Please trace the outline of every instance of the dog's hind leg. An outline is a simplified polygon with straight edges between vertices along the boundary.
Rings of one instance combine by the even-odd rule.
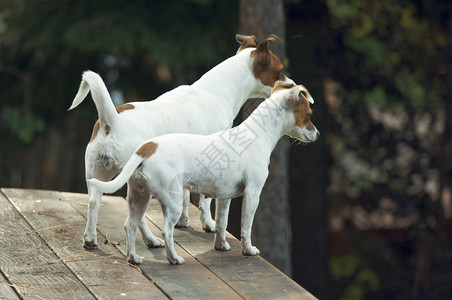
[[[84,242],[83,247],[89,250],[97,249],[98,245],[97,244],[97,233],[96,229],[98,213],[101,198],[103,194],[102,192],[98,190],[94,187],[88,184],[89,201],[88,205],[87,214],[87,221],[84,234]]]
[[[241,232],[241,238],[242,254],[247,255],[258,255],[260,252],[256,247],[252,246],[251,239],[251,230],[254,217],[259,201],[259,194],[254,192],[253,193],[249,193],[245,191],[242,202]]]
[[[190,226],[189,223],[189,214],[188,214],[190,199],[190,192],[186,189],[184,189],[183,194],[183,207],[181,216],[175,227],[180,228],[186,228]]]
[[[226,229],[227,227],[229,210],[231,199],[222,200],[216,199],[216,212],[215,216],[216,224],[215,231],[214,246],[216,250],[223,251],[227,251],[232,249],[226,240]]]
[[[147,247],[152,248],[164,247],[165,245],[164,240],[155,236],[151,231],[148,226],[146,222],[146,218],[144,214],[139,224],[139,228],[141,232],[143,240]]]
[[[128,185],[127,199],[128,203],[128,216],[124,224],[124,228],[126,233],[127,241],[127,258],[128,262],[132,263],[137,265],[142,263],[142,258],[136,254],[135,243],[135,235],[137,227],[141,223],[150,199],[150,193],[148,188],[137,185],[133,183],[134,180],[133,177],[129,180]]]
[[[89,197],[89,201],[87,211],[87,220],[84,235],[84,248],[89,249],[87,250],[97,249],[97,233],[96,228],[100,203],[103,193],[93,186],[94,185],[87,184],[88,191]],[[86,179],[95,178],[102,181],[108,181],[112,179],[115,174],[112,172],[107,172],[99,172],[93,176],[87,172]]]
[[[201,211],[201,215],[200,217],[203,230],[207,232],[213,232],[215,229],[215,221],[212,219],[210,207],[211,207],[211,203],[212,199],[210,198],[206,198],[205,195],[201,194],[200,193],[199,208]]]
[[[183,199],[183,193],[182,191],[179,193],[166,192],[160,193],[160,201],[162,208],[164,216],[164,221],[162,229],[162,234],[165,240],[167,253],[167,258],[170,264],[182,264],[185,262],[183,258],[176,253],[174,245],[173,234],[175,225],[179,219],[181,215],[182,211]],[[178,188],[182,189],[182,186]]]

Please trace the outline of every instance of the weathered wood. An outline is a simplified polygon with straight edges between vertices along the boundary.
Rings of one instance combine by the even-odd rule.
[[[88,196],[84,194],[31,190],[2,189],[0,195],[0,272],[0,299],[40,298],[63,299],[161,299],[168,298],[176,299],[315,299],[312,295],[260,257],[248,257],[241,255],[239,241],[228,233],[227,237],[232,250],[228,252],[220,252],[213,249],[213,234],[203,233],[199,219],[199,210],[191,204],[190,208],[191,228],[175,230],[176,251],[185,259],[186,264],[178,266],[170,265],[166,260],[166,248],[148,249],[140,238],[136,239],[137,252],[144,257],[144,263],[140,267],[142,274],[136,267],[126,264],[123,223],[127,215],[127,203],[123,197],[104,196],[101,203],[98,228],[99,250],[87,251],[82,248],[82,240]],[[160,229],[164,220],[158,200],[152,200],[146,215],[151,229],[157,236],[161,236]]]
[[[163,292],[143,275],[140,270],[127,264],[122,254],[110,243],[99,245],[99,251],[86,251],[82,246],[82,236],[86,220],[68,201],[61,200],[62,196],[59,192],[32,190],[2,189],[8,198],[16,204],[24,217],[32,227],[46,242],[53,251],[89,290],[98,299],[110,299],[124,297],[131,299],[162,299],[166,298]],[[106,239],[100,234],[100,238]]]
[[[10,283],[8,283],[8,280],[2,276],[0,276],[0,299],[20,299],[19,297],[14,291]]]
[[[185,265],[170,265],[166,258],[166,248],[160,248],[149,249],[144,244],[140,236],[136,242],[137,253],[144,258],[143,263],[140,267],[144,273],[148,276],[173,299],[243,299],[240,295],[196,259],[178,245],[175,245],[176,250],[185,260]],[[127,204],[123,197],[103,196],[101,203],[100,214],[98,221],[98,230],[115,242],[120,241],[119,247],[125,254],[125,246],[123,225],[127,215]],[[87,195],[82,194],[62,193],[63,197],[72,201],[72,203],[82,214],[86,215],[86,207],[82,204],[87,202]],[[161,231],[153,223],[149,223],[150,230],[157,236],[161,237]],[[151,210],[156,206],[160,207],[159,203],[151,203]]]
[[[201,212],[195,207],[190,204],[189,214],[191,227],[184,229],[176,229],[174,233],[174,240],[184,249],[191,254],[205,266],[223,280],[236,291],[246,299],[316,299],[312,295],[287,276],[259,256],[250,257],[241,255],[241,246],[239,241],[227,232],[227,240],[231,247],[230,251],[224,252],[214,250],[214,235],[203,231],[199,216]],[[147,217],[161,229],[163,222],[163,215],[157,200],[152,199],[147,212]]]
[[[12,284],[22,298],[27,299],[92,299],[94,298],[85,287],[55,255],[20,215],[2,193],[0,194],[0,267],[7,280]]]

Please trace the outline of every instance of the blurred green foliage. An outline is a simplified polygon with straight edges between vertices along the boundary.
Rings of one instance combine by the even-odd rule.
[[[342,31],[342,42],[345,48],[346,69],[342,70],[344,75],[352,77],[343,81],[353,83],[345,87],[353,96],[349,100],[363,99],[367,102],[388,105],[400,104],[410,106],[414,108],[425,108],[427,104],[437,106],[442,104],[442,98],[447,91],[445,87],[438,84],[441,79],[442,71],[446,64],[445,53],[447,46],[447,24],[440,23],[442,16],[448,10],[438,11],[433,10],[431,15],[426,14],[426,9],[432,8],[409,1],[395,1],[389,0],[375,1],[353,0],[349,1],[335,0],[327,0],[326,4],[331,15],[331,27]],[[438,5],[441,9],[441,4],[436,1],[430,1],[425,4],[431,6]]]
[[[12,1],[0,0],[2,27],[0,31],[0,107],[11,107],[3,113],[1,133],[24,144],[30,144],[37,133],[42,132],[43,123],[58,123],[64,120],[64,113],[69,106],[83,71],[89,69],[99,72],[108,81],[108,73],[120,70],[117,84],[127,96],[132,95],[132,100],[153,98],[179,84],[192,82],[218,62],[234,54],[237,46],[234,36],[237,32],[237,3],[211,0],[159,1],[100,1],[72,0],[62,1],[42,0]],[[167,70],[171,80],[159,80],[158,68]],[[114,57],[116,64],[113,70],[104,62],[107,56]],[[31,87],[24,87],[23,76],[32,78]],[[28,88],[30,98],[23,100],[23,90]],[[90,114],[96,115],[94,107],[89,107]],[[25,106],[27,113],[23,115],[16,112],[23,111]],[[19,71],[11,72],[4,71],[13,68]]]
[[[363,266],[361,263],[355,256],[332,256],[329,263],[330,273],[334,278],[345,282],[349,282],[343,293],[339,299],[344,300],[348,300],[365,299],[366,292],[379,290],[380,282],[379,275],[371,269]]]
[[[4,115],[3,117],[8,125],[8,128],[11,134],[17,137],[19,141],[25,144],[30,144],[33,140],[36,135],[44,131],[45,127],[45,122],[42,117],[39,116],[30,112],[23,112],[16,108],[5,107],[3,111]]]

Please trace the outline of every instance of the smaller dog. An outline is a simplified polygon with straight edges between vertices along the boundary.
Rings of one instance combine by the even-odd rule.
[[[319,137],[319,133],[311,120],[312,111],[310,106],[314,101],[304,86],[278,80],[273,88],[271,97],[266,100],[239,126],[207,136],[186,134],[171,134],[155,137],[143,143],[132,156],[121,172],[113,181],[104,182],[94,179],[87,180],[101,191],[107,193],[115,192],[128,181],[129,185],[128,196],[129,214],[124,226],[127,237],[127,258],[130,263],[139,264],[143,261],[135,252],[135,233],[138,225],[144,214],[151,195],[159,199],[164,213],[164,221],[162,232],[167,248],[167,259],[172,264],[184,264],[184,259],[174,250],[173,230],[182,213],[184,194],[190,191],[201,193],[220,200],[216,223],[215,249],[220,250],[231,249],[226,240],[227,210],[224,206],[232,198],[243,195],[241,230],[242,254],[247,255],[257,255],[260,251],[251,244],[251,228],[255,212],[257,208],[261,191],[268,175],[268,166],[271,153],[277,142],[284,135],[288,135],[304,143],[314,142]]]

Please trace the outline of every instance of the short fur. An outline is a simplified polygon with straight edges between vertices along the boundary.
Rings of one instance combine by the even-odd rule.
[[[86,226],[84,236],[84,247],[88,249],[97,249],[97,235],[96,228],[99,206],[102,193],[87,181],[92,178],[108,181],[120,172],[137,147],[145,140],[159,135],[171,133],[185,133],[208,134],[231,127],[232,123],[240,108],[249,97],[268,97],[275,82],[278,78],[289,82],[293,82],[282,73],[283,67],[279,61],[268,49],[268,42],[275,40],[275,36],[270,36],[257,45],[255,36],[240,36],[236,37],[242,45],[236,55],[219,64],[190,86],[181,86],[162,95],[153,101],[128,103],[115,108],[105,85],[100,76],[92,71],[84,72],[81,84],[70,109],[77,107],[85,98],[90,91],[98,112],[99,118],[94,127],[92,135],[85,152],[85,168],[89,198]],[[150,247],[159,247],[164,245],[162,240],[154,236],[143,219],[139,226],[145,243]],[[215,224],[210,215],[210,199],[201,198],[202,221],[206,230],[212,230]],[[188,196],[185,201],[184,212],[178,225],[188,227]],[[264,68],[265,79],[255,75],[255,70]],[[273,81],[267,81],[268,73],[272,74]],[[270,63],[262,64],[266,57]]]
[[[173,238],[174,227],[182,212],[183,200],[187,190],[202,193],[217,198],[217,204],[215,247],[218,251],[231,249],[226,240],[227,215],[230,199],[243,194],[241,238],[242,251],[243,255],[257,255],[260,251],[251,244],[251,227],[262,189],[268,175],[268,166],[271,153],[277,142],[285,134],[305,143],[315,141],[320,134],[310,119],[312,112],[309,101],[305,95],[310,95],[304,86],[287,85],[283,82],[277,82],[272,96],[266,100],[240,126],[206,136],[187,134],[169,134],[150,139],[142,144],[126,164],[123,170],[113,181],[104,182],[94,179],[89,180],[90,184],[102,192],[111,193],[119,189],[128,181],[129,214],[125,224],[127,239],[127,257],[129,262],[139,264],[143,261],[135,252],[135,231],[145,212],[150,197],[154,196],[159,199],[164,215],[163,234],[167,248],[167,259],[172,264],[182,264],[185,260],[175,252]],[[207,159],[216,156],[216,163],[206,167]],[[149,157],[148,148],[156,150]]]

